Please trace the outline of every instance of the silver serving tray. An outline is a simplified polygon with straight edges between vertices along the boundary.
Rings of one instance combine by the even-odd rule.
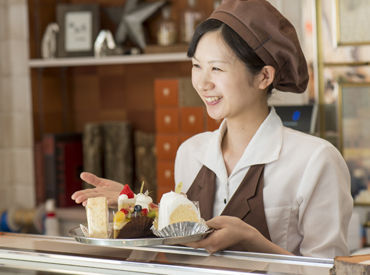
[[[85,237],[80,227],[78,226],[69,230],[69,235],[75,238],[75,240],[81,243],[93,245],[106,246],[116,247],[125,246],[130,246],[134,247],[139,246],[148,246],[165,245],[169,245],[186,244],[186,243],[198,241],[204,238],[214,230],[209,230],[204,233],[187,236],[181,237],[173,237],[159,238],[160,237],[147,238],[120,239],[91,238]]]

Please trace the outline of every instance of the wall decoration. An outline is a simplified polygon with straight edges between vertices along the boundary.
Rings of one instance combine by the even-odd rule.
[[[362,189],[368,189],[370,182],[370,107],[370,83],[359,83],[348,82],[344,83],[339,83],[338,106],[338,114],[340,142],[340,146],[343,156],[347,163],[350,170],[352,182],[352,195],[356,196]]]
[[[336,32],[337,36],[337,45],[361,45],[370,44],[370,33],[368,28],[370,21],[370,9],[369,0],[336,0],[336,24],[337,28]]]
[[[57,7],[57,19],[60,29],[60,33],[58,47],[58,57],[81,56],[94,56],[94,42],[96,38],[99,26],[99,7],[95,4],[85,4],[81,5],[73,4],[59,4]]]
[[[143,22],[147,20],[151,16],[160,8],[167,2],[163,1],[149,2],[134,0],[126,0],[123,8],[111,7],[113,8],[107,8],[106,11],[111,18],[118,26],[115,35],[115,39],[117,44],[121,44],[125,42],[128,38],[143,50],[146,46],[145,36],[144,33]],[[118,15],[118,10],[120,12]]]

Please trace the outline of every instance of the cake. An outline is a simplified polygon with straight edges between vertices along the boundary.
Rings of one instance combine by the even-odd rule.
[[[135,205],[135,196],[136,196],[129,186],[129,185],[125,184],[118,198],[118,208],[119,210],[123,208],[128,208]]]
[[[86,211],[88,227],[88,236],[92,238],[109,238],[109,220],[108,203],[106,197],[96,197],[94,198],[88,198],[86,206]]]
[[[199,210],[194,203],[187,198],[185,194],[178,193],[171,191],[162,195],[159,205],[159,209],[157,225],[157,229],[160,230],[171,224],[182,222],[191,222],[200,223],[201,219]]]
[[[118,199],[118,211],[114,214],[113,221],[113,238],[134,238],[152,235],[151,228],[154,219],[158,213],[158,206],[154,204],[152,198],[148,194],[148,192],[142,193],[142,189],[136,196],[127,184],[125,185],[122,190]]]

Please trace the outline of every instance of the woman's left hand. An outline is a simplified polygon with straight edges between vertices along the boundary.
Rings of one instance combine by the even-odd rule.
[[[249,225],[240,219],[236,217],[228,216],[217,216],[207,221],[206,224],[211,228],[216,229],[208,237],[200,241],[186,244],[188,246],[195,248],[204,248],[211,254],[218,251],[223,250],[227,248],[236,244],[239,244],[253,237],[254,235],[259,233],[255,228]]]

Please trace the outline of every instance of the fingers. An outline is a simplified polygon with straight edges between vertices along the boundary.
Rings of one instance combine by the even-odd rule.
[[[239,218],[231,216],[217,216],[211,219],[206,222],[207,226],[216,229],[220,229],[228,227],[238,227],[244,225],[245,223]]]
[[[102,182],[101,178],[100,178],[93,174],[88,172],[83,172],[80,174],[80,178],[84,181],[91,185],[95,186],[96,187],[105,185]]]
[[[86,199],[87,201],[87,197],[83,195],[85,194],[78,194],[74,193],[71,197],[75,202],[76,203],[78,204],[84,202]]]
[[[224,219],[227,217],[223,216],[218,216],[206,221],[206,225],[211,228],[218,229],[220,229],[224,227],[227,221]]]
[[[76,192],[72,194],[71,198],[77,203],[81,203],[85,202],[88,198],[92,197],[96,197],[99,193],[97,192],[95,188],[93,189],[88,189],[76,191]]]
[[[207,250],[211,254],[221,250],[225,249],[238,243],[241,241],[243,233],[243,228],[240,223],[245,223],[238,218],[234,217],[223,216],[219,216],[207,221],[207,225],[215,230],[204,239],[194,243],[186,244],[189,246],[196,248],[203,248]]]
[[[186,244],[188,246],[195,248],[207,248],[208,244],[209,246],[209,241],[207,239],[209,238],[205,238],[205,239],[199,241]]]
[[[198,243],[200,242],[191,242],[193,243],[188,243],[184,245],[190,247],[197,249],[195,248],[203,248],[210,254],[214,254],[212,253],[217,252],[217,250],[214,250],[208,246],[205,246],[201,244]]]
[[[183,245],[194,248],[198,248],[202,247],[198,245],[198,242],[190,242],[192,243],[187,243]]]
[[[217,241],[215,242],[214,236],[211,235],[215,233],[212,233],[206,238],[196,242],[193,242],[185,244],[187,246],[194,248],[203,248],[210,254],[212,254],[220,250],[221,249],[217,247]]]

